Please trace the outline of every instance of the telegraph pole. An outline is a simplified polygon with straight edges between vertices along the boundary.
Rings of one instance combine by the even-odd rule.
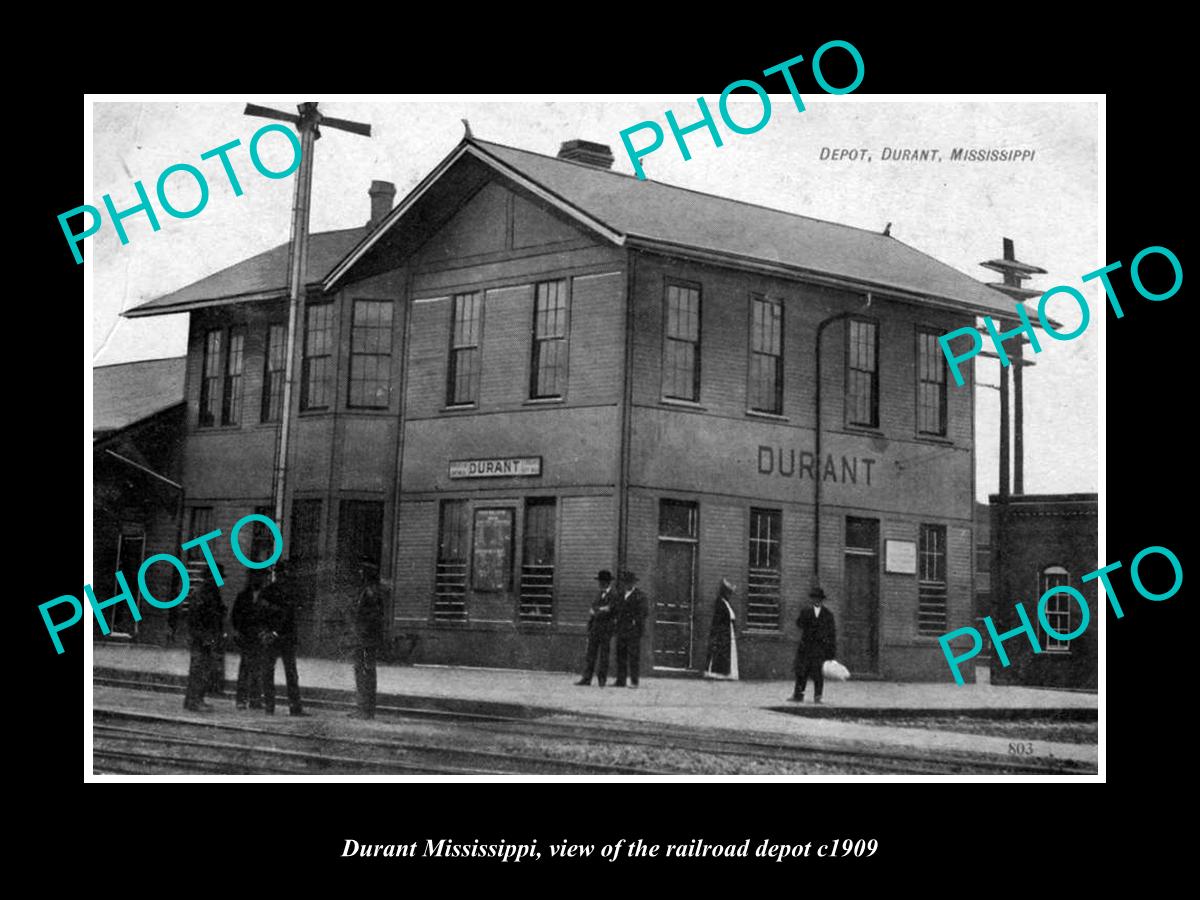
[[[301,139],[301,161],[296,180],[291,225],[288,278],[289,306],[281,421],[278,436],[273,477],[274,517],[287,541],[289,536],[285,520],[285,498],[288,452],[292,419],[292,399],[295,373],[296,337],[299,321],[299,310],[306,283],[314,143],[320,136],[319,126],[325,126],[369,137],[371,132],[370,125],[324,116],[318,111],[316,102],[299,103],[297,115],[247,103],[244,114],[289,122],[297,128]]]

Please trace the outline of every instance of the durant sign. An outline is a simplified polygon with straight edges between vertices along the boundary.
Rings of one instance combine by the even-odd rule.
[[[462,460],[449,462],[449,475],[450,479],[469,478],[529,476],[541,476],[542,457],[530,457]]]

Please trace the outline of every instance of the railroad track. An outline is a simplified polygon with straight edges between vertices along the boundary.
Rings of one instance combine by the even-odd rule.
[[[377,706],[377,714],[382,720],[435,722],[463,726],[482,734],[642,748],[690,752],[725,758],[861,769],[863,773],[920,775],[1029,774],[1092,774],[1096,768],[1071,760],[1044,758],[1036,762],[997,756],[956,753],[928,754],[903,750],[835,746],[811,741],[789,739],[786,743],[741,735],[728,737],[675,726],[633,726],[597,717],[593,722],[549,722],[489,713],[391,705]],[[334,744],[364,744],[435,757],[442,765],[431,760],[424,772],[446,774],[485,774],[512,773],[511,765],[530,767],[524,771],[546,774],[660,775],[686,772],[577,762],[479,750],[466,750],[461,746],[389,738],[365,738],[321,735],[320,740]],[[162,693],[183,694],[183,687],[169,682],[134,680],[102,676],[93,679],[96,685]],[[174,719],[187,725],[294,739],[297,733],[263,726],[199,722],[193,719]],[[305,705],[314,709],[352,710],[355,705],[345,700],[305,698]],[[447,760],[469,759],[502,767],[444,765]],[[96,710],[97,722],[116,711]],[[157,716],[153,714],[119,712],[127,716]]]

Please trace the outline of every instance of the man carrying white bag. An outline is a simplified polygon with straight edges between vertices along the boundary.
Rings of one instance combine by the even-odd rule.
[[[819,585],[810,591],[811,606],[801,611],[797,620],[800,636],[795,659],[795,687],[791,702],[803,702],[805,689],[809,678],[813,681],[815,703],[821,704],[825,675],[837,680],[844,680],[850,676],[843,665],[836,662],[836,624],[832,613],[822,605],[826,595]]]

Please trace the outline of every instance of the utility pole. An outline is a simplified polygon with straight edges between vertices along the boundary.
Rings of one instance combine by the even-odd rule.
[[[295,373],[296,337],[299,321],[299,309],[307,278],[307,268],[314,143],[320,136],[319,126],[325,126],[369,137],[371,132],[370,125],[324,116],[318,111],[316,102],[299,103],[297,115],[248,103],[243,114],[289,122],[297,128],[301,139],[301,161],[295,188],[291,226],[288,275],[289,305],[281,421],[278,436],[273,477],[274,518],[285,537],[285,546],[290,537],[284,518],[288,452],[292,420],[292,398]]]

